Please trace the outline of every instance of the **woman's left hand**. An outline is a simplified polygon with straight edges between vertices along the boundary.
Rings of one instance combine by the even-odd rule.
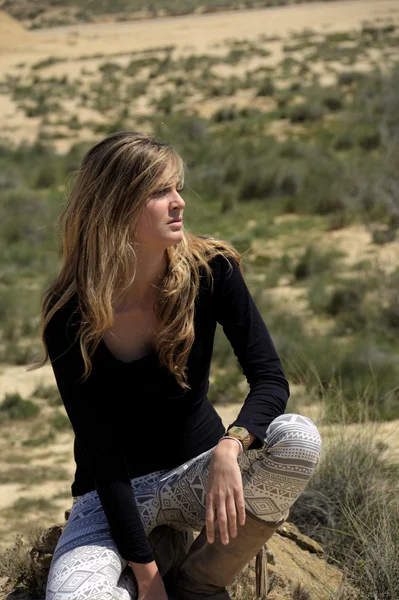
[[[205,522],[208,543],[213,543],[215,535],[215,516],[218,522],[222,544],[229,544],[229,528],[231,537],[235,538],[237,534],[237,516],[240,525],[244,525],[246,515],[241,472],[237,459],[240,449],[238,444],[233,440],[226,439],[220,442],[214,450],[211,459],[206,498],[206,515]]]

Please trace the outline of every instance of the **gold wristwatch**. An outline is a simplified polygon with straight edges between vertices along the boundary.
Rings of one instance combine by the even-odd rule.
[[[225,435],[236,438],[242,443],[244,453],[248,448],[251,440],[249,431],[243,427],[237,426],[231,426]]]

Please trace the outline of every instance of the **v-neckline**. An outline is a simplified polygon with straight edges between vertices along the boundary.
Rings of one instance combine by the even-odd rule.
[[[102,338],[100,343],[104,349],[107,354],[115,361],[123,365],[131,365],[129,366],[139,363],[141,363],[149,359],[155,355],[155,350],[153,349],[147,354],[141,358],[135,359],[131,361],[125,361],[118,358],[113,354],[106,344],[103,338]]]

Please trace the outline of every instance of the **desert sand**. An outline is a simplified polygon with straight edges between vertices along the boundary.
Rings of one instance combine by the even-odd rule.
[[[287,37],[291,32],[312,29],[327,31],[346,30],[359,27],[365,21],[374,22],[378,19],[399,18],[399,3],[395,0],[344,0],[336,2],[323,2],[258,10],[250,10],[143,20],[118,23],[84,24],[24,32],[23,28],[3,12],[0,17],[0,34],[7,29],[7,36],[0,35],[0,71],[18,61],[32,62],[48,56],[73,58],[83,55],[99,53],[110,54],[118,52],[128,52],[169,45],[173,45],[182,51],[203,52],[227,38],[251,39],[260,35]]]

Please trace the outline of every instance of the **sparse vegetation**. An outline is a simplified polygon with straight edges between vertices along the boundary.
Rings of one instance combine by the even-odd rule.
[[[354,429],[341,423],[339,431],[330,439],[326,438],[324,452],[317,471],[305,491],[291,509],[290,517],[302,530],[322,544],[331,558],[342,566],[349,580],[364,598],[383,598],[394,600],[399,595],[399,575],[396,553],[399,537],[398,467],[389,461],[385,451],[387,447],[376,439],[378,428],[369,423],[361,429]]]
[[[294,522],[327,549],[330,559],[343,565],[350,580],[367,599],[396,600],[399,596],[396,552],[399,543],[397,469],[387,461],[384,446],[376,443],[373,434],[356,438],[350,424],[361,423],[366,434],[371,421],[399,418],[397,335],[399,328],[399,271],[396,265],[399,221],[398,188],[399,124],[397,107],[399,95],[398,30],[392,23],[371,23],[358,31],[326,33],[304,31],[283,42],[283,59],[273,67],[264,59],[271,56],[270,38],[261,35],[255,40],[227,39],[218,53],[178,55],[173,45],[140,52],[95,53],[73,58],[48,58],[29,65],[24,63],[0,82],[0,92],[18,106],[30,123],[38,122],[38,138],[34,144],[0,142],[0,361],[16,365],[27,365],[40,350],[38,323],[40,294],[59,269],[53,231],[70,175],[79,166],[81,157],[97,138],[120,129],[144,130],[173,143],[189,165],[185,215],[189,230],[230,239],[245,256],[246,279],[278,350],[290,383],[301,388],[309,403],[324,403],[326,423],[342,427],[342,437],[327,446],[318,473],[291,513]],[[56,386],[38,385],[29,400],[9,393],[0,404],[0,425],[10,447],[0,483],[36,484],[44,480],[67,481],[62,455],[50,467],[21,462],[24,450],[32,456],[71,428]],[[209,397],[216,405],[244,399],[248,386],[221,328],[216,331]],[[0,571],[11,573],[16,585],[33,589],[22,545],[0,559]],[[333,237],[334,232],[366,225],[369,256]],[[110,7],[103,1],[77,14],[77,4],[66,0],[57,6],[68,10],[59,20],[94,20]],[[9,510],[14,514],[51,509],[53,501],[21,497]],[[184,0],[169,6],[158,0],[148,9],[153,14],[190,11],[199,6]],[[5,429],[31,422],[46,411],[46,427],[33,429],[17,439]],[[79,62],[80,77],[48,76],[52,65]],[[23,16],[32,27],[47,24],[45,11],[35,13],[40,3]],[[144,5],[118,1],[112,10],[130,15]],[[308,593],[297,585],[292,598],[308,600]],[[19,1],[4,6],[11,11],[24,11]],[[85,60],[98,61],[88,69]],[[55,150],[63,141],[63,155]],[[204,10],[216,10],[206,1]],[[227,1],[217,9],[233,5]]]
[[[42,385],[37,386],[32,395],[34,397],[35,397],[47,400],[50,406],[57,406],[62,405],[62,401],[57,387],[54,385],[47,386],[40,384]]]
[[[17,392],[12,394],[6,394],[3,401],[0,405],[0,424],[7,420],[22,420],[34,418],[39,414],[40,408],[36,404],[29,400],[24,400]]]
[[[64,414],[60,412],[56,412],[50,421],[50,426],[56,430],[59,431],[67,430],[71,430],[72,429],[69,418]]]

